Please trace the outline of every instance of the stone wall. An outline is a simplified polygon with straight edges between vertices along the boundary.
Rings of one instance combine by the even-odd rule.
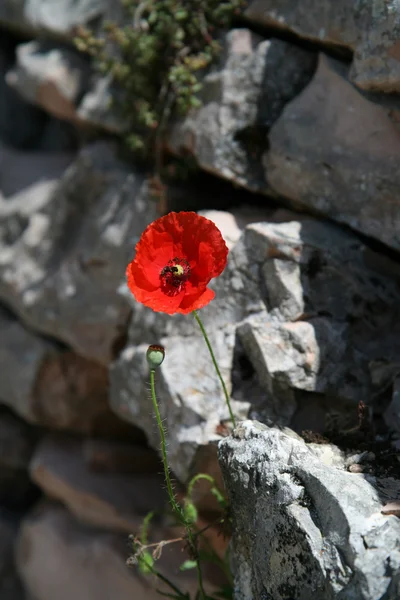
[[[224,33],[221,59],[203,76],[202,106],[169,127],[165,148],[174,155],[189,154],[196,159],[200,173],[168,189],[169,209],[199,210],[218,224],[230,248],[228,267],[213,285],[217,298],[201,312],[241,425],[229,437],[229,416],[203,340],[190,316],[168,317],[136,304],[125,287],[124,272],[140,233],[162,210],[151,194],[148,174],[119,155],[122,120],[110,107],[110,81],[97,75],[88,59],[73,47],[72,39],[78,25],[99,27],[105,18],[121,18],[119,0],[5,0],[0,7],[0,598],[6,600],[99,600],[158,597],[150,581],[126,566],[129,533],[137,532],[146,512],[166,506],[158,456],[159,443],[149,399],[145,350],[150,343],[162,343],[168,351],[157,380],[162,416],[168,428],[170,465],[182,487],[197,471],[209,472],[225,485],[232,505],[234,600],[393,599],[400,597],[400,378],[400,9],[397,1],[323,0],[251,0],[233,30]],[[161,569],[173,579],[182,558],[179,549],[164,554]],[[195,495],[204,520],[215,507],[200,484]],[[155,540],[171,534],[163,519],[153,527]],[[191,591],[197,584],[189,571],[183,583]],[[211,589],[216,580],[210,572],[207,582]]]

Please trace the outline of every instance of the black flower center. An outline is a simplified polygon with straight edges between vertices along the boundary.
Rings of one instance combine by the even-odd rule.
[[[166,263],[168,264],[161,270],[160,274],[161,288],[164,293],[169,296],[174,296],[185,290],[186,282],[189,278],[190,274],[190,265],[186,259],[176,257]]]

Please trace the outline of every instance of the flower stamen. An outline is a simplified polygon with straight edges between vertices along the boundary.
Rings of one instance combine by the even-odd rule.
[[[180,258],[176,257],[171,260],[169,260],[166,266],[160,271],[161,290],[168,296],[175,296],[184,290],[186,286],[186,282],[189,278],[190,274],[190,266],[188,262],[185,258]]]

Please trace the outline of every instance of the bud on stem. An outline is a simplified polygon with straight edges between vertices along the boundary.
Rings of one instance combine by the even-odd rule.
[[[150,369],[155,369],[159,367],[162,363],[164,359],[165,355],[165,350],[163,346],[157,345],[150,345],[146,353],[146,358]]]

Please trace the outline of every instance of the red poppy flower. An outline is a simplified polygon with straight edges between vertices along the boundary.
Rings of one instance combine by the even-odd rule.
[[[180,313],[187,314],[208,304],[216,295],[207,286],[211,279],[220,275],[226,266],[228,250],[220,231],[212,221],[193,212],[172,212],[150,224],[143,233],[137,245],[135,258],[128,266],[126,271],[128,287],[137,300],[155,311],[171,314]]]

